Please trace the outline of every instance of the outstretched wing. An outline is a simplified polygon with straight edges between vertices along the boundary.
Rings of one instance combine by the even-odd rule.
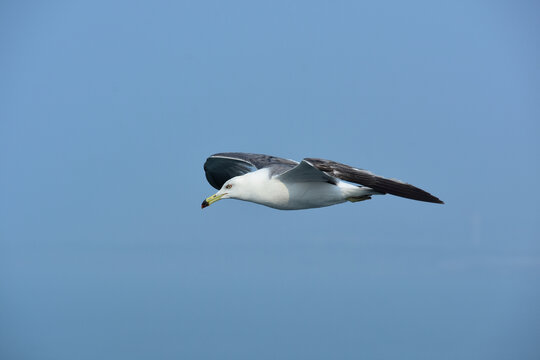
[[[234,152],[228,153],[218,153],[210,156],[206,161],[204,165],[204,169],[208,182],[215,188],[219,190],[227,180],[233,177],[245,174],[262,168],[271,167],[284,171],[298,164],[296,161],[289,160],[268,155]]]
[[[443,201],[423,190],[412,185],[399,181],[378,176],[368,171],[359,169],[333,161],[314,158],[306,158],[305,160],[312,164],[318,169],[326,173],[339,179],[369,187],[378,192],[390,194],[415,200],[443,204]]]

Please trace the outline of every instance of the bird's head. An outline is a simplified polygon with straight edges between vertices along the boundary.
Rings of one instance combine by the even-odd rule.
[[[238,176],[233,178],[232,178],[225,182],[220,190],[215,194],[205,199],[201,204],[201,208],[204,208],[219,200],[224,199],[230,198],[237,199],[242,199],[241,185],[243,182],[242,176]]]

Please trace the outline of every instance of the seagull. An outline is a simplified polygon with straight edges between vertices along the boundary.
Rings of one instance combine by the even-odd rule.
[[[316,158],[305,158],[300,162],[268,155],[236,152],[216,153],[207,158],[203,168],[209,184],[220,191],[202,201],[202,209],[222,199],[237,199],[251,202],[282,210],[294,210],[325,207],[346,202],[357,202],[371,199],[371,196],[389,194],[420,201],[443,204],[444,202],[424,190],[398,180],[385,178],[364,170],[352,167],[338,162]]]

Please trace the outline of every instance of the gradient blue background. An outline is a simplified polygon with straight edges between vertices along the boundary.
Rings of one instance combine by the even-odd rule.
[[[540,106],[540,8],[535,1],[391,2],[278,2],[6,1],[0,7],[0,353],[1,359],[540,359]],[[303,211],[280,211],[240,201],[222,201],[202,211],[199,203],[215,191],[205,180],[202,166],[207,155],[224,151],[258,152],[296,159],[319,157],[333,159],[423,187],[447,202],[442,206],[385,196],[367,202]]]

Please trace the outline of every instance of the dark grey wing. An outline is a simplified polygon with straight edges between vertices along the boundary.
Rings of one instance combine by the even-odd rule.
[[[224,183],[233,177],[241,175],[263,168],[269,167],[278,172],[283,172],[298,164],[296,161],[289,160],[268,155],[234,152],[228,153],[218,153],[210,156],[206,161],[204,165],[205,174],[208,181],[214,188],[221,189]]]
[[[427,192],[412,185],[399,181],[378,176],[368,171],[359,169],[333,161],[314,158],[307,158],[306,160],[320,170],[340,179],[372,188],[373,190],[415,200],[443,204],[444,202]]]

